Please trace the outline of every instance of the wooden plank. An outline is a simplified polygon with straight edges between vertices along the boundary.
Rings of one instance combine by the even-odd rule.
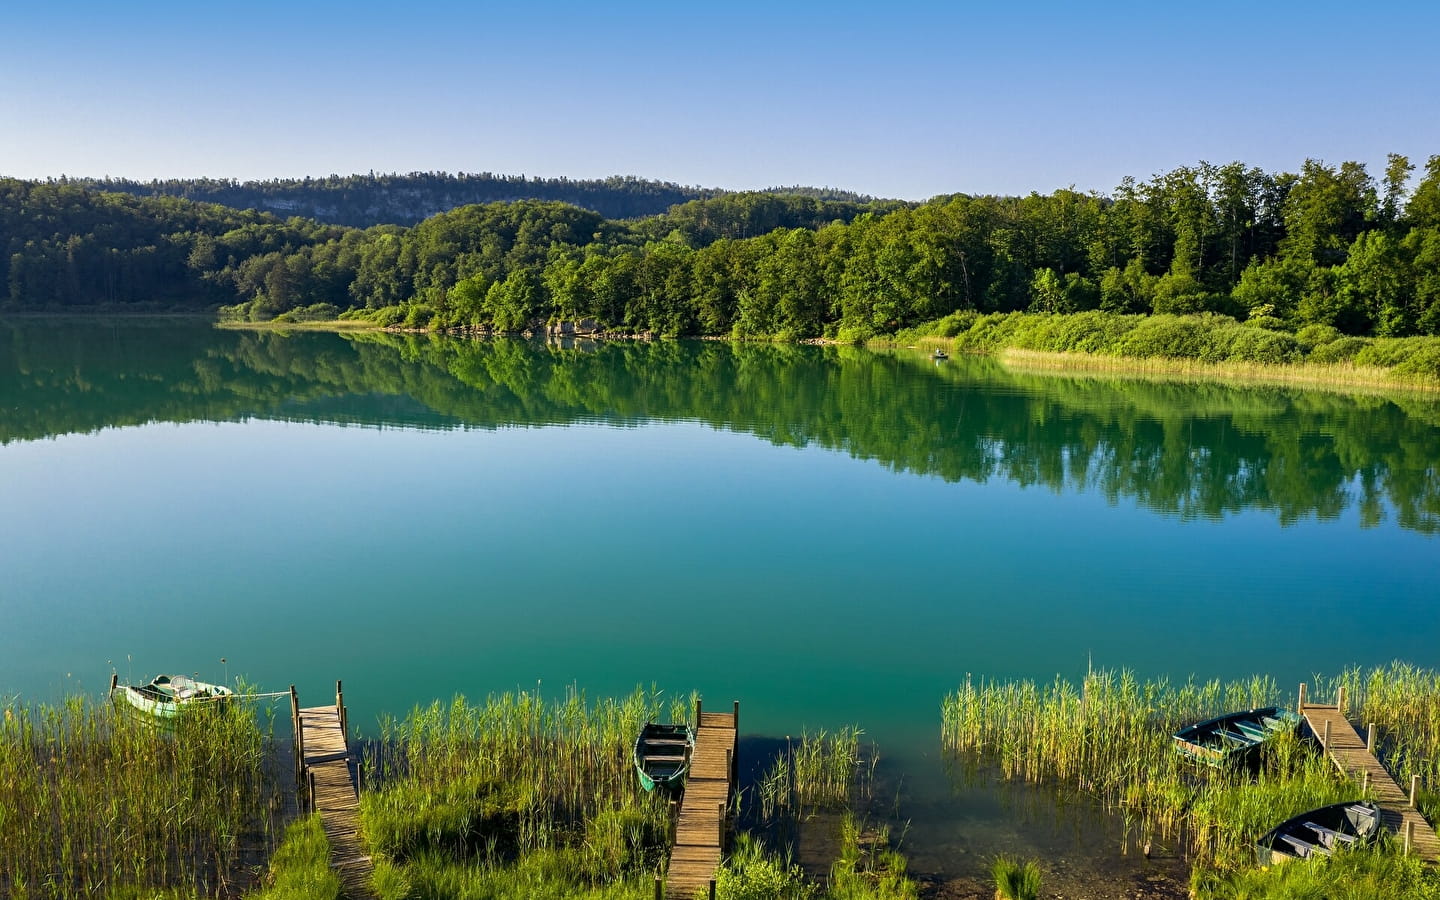
[[[310,774],[313,785],[312,803],[331,846],[331,865],[340,877],[344,896],[353,900],[368,900],[374,896],[369,885],[374,863],[364,851],[360,838],[359,804],[349,766],[350,750],[343,729],[343,718],[337,706],[300,709],[298,717],[302,735],[303,761]]]
[[[722,856],[721,835],[721,804],[727,807],[734,790],[727,751],[732,755],[737,745],[734,714],[702,712],[697,723],[695,744],[680,809],[676,819],[675,838],[671,851],[666,880],[666,896],[672,900],[689,900],[713,878]]]

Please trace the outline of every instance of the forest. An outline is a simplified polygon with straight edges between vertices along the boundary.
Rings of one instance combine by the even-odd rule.
[[[1361,163],[1307,160],[1297,173],[1270,173],[1238,163],[1189,165],[1141,181],[1129,177],[1108,194],[1062,190],[1019,197],[947,195],[920,204],[795,193],[737,193],[686,200],[657,215],[621,220],[553,200],[527,199],[456,207],[409,227],[381,225],[358,229],[170,197],[141,197],[64,182],[0,181],[0,298],[9,310],[81,307],[221,309],[225,316],[249,320],[355,317],[412,328],[522,331],[555,321],[592,318],[608,329],[638,334],[864,340],[962,313],[1106,311],[1129,314],[1215,314],[1281,333],[1321,325],[1342,334],[1391,337],[1440,334],[1440,155],[1420,167],[1393,154],[1378,180]]]
[[[138,196],[172,197],[308,218],[327,223],[361,228],[379,224],[413,225],[430,216],[464,205],[529,199],[562,202],[599,213],[608,218],[636,218],[659,214],[676,204],[719,196],[729,192],[624,176],[586,180],[477,173],[424,172],[371,174],[239,182],[225,179],[168,179],[143,182],[127,179],[61,179],[91,190],[126,193]],[[871,198],[840,190],[797,186],[768,188],[764,192],[825,199],[862,202]]]

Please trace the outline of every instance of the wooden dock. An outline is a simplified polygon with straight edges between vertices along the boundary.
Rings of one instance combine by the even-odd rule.
[[[1381,810],[1384,827],[1394,832],[1408,850],[1431,862],[1440,862],[1440,841],[1433,828],[1413,805],[1415,783],[1406,791],[1400,786],[1374,755],[1372,748],[1345,716],[1345,698],[1343,689],[1335,705],[1308,703],[1304,683],[1300,687],[1299,712],[1328,755],[1346,775],[1366,786]],[[1374,737],[1375,730],[1373,724],[1366,729],[1368,737]]]
[[[729,827],[728,813],[735,786],[739,707],[737,700],[731,713],[705,713],[696,701],[696,740],[677,820],[665,885],[665,896],[671,900],[692,900],[697,892],[710,884],[722,859]]]
[[[360,835],[358,787],[351,771],[352,756],[348,742],[348,721],[341,685],[337,680],[336,704],[332,706],[301,708],[293,685],[291,691],[293,720],[296,738],[296,775],[301,810],[317,812],[330,845],[331,863],[341,880],[343,896],[352,900],[368,900],[374,896],[370,883],[373,866],[371,858],[365,854]]]

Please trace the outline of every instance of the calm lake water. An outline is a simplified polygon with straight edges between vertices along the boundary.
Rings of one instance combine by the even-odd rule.
[[[1398,659],[1440,665],[1440,400],[1422,397],[1352,397],[1287,389],[1026,374],[981,357],[935,362],[916,352],[692,342],[548,345],[512,340],[477,342],[406,335],[224,332],[191,322],[0,321],[0,694],[42,699],[105,689],[112,666],[128,681],[170,670],[299,689],[303,700],[322,702],[341,677],[356,725],[438,698],[525,689],[613,694],[653,685],[723,705],[741,698],[743,731],[775,737],[856,723],[918,784],[936,777],[940,698],[966,677],[1076,677],[1090,664],[1182,679],[1271,674],[1287,687],[1313,673]]]

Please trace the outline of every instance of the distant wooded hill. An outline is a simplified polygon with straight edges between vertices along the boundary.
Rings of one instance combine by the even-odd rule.
[[[628,219],[660,214],[677,204],[724,195],[730,191],[622,176],[593,180],[462,173],[418,172],[406,174],[372,174],[240,182],[226,179],[169,179],[144,182],[126,179],[64,179],[68,183],[91,189],[143,196],[175,197],[273,213],[283,217],[298,216],[326,223],[362,228],[380,224],[413,225],[436,214],[467,205],[522,200],[557,201],[593,211],[609,219]],[[847,191],[801,186],[769,188],[762,192],[830,201],[865,202],[873,198]]]

